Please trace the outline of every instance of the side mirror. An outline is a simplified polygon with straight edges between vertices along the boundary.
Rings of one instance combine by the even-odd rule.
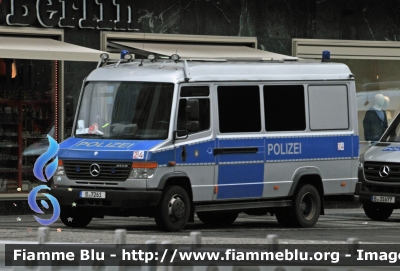
[[[188,116],[188,120],[198,120],[199,118],[199,100],[197,99],[188,99],[187,102],[186,108],[186,112]]]

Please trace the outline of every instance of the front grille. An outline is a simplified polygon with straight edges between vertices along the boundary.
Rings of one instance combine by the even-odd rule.
[[[67,161],[63,160],[63,163],[66,174],[69,179],[90,180],[97,180],[120,181],[124,181],[127,179],[131,169],[131,163],[121,162],[108,162],[98,161],[94,162],[82,161]],[[92,164],[97,164],[100,168],[100,172],[98,176],[92,176],[90,173],[90,168]]]
[[[400,182],[400,163],[375,162],[365,162],[364,165],[364,174],[366,179],[368,180],[380,182]],[[384,166],[388,166],[390,170],[388,176],[386,177],[381,177],[379,174],[379,170]]]

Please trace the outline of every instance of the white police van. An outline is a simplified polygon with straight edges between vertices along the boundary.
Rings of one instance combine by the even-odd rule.
[[[365,152],[363,161],[360,162],[360,167],[364,174],[356,186],[356,194],[359,195],[359,201],[363,204],[363,208],[366,215],[373,220],[382,221],[390,217],[394,209],[400,209],[400,167],[399,162],[400,140],[400,114],[398,114],[382,136],[379,141],[374,144]]]
[[[353,195],[357,181],[358,151],[358,128],[354,77],[346,65],[328,62],[286,61],[237,61],[223,60],[207,61],[183,60],[174,54],[170,59],[132,60],[128,51],[122,51],[119,63],[110,64],[107,55],[103,54],[98,67],[84,81],[71,137],[60,144],[59,163],[51,193],[57,198],[61,206],[61,221],[69,227],[83,227],[89,224],[93,217],[116,216],[152,216],[160,228],[170,231],[182,230],[196,216],[205,224],[228,225],[234,222],[240,212],[257,215],[268,213],[275,214],[279,223],[284,226],[313,227],[324,212],[323,199],[325,195]]]

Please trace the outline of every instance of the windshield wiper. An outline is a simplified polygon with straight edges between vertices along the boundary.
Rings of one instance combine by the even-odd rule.
[[[104,138],[104,136],[103,135],[95,134],[78,134],[80,135],[75,135],[75,137],[80,138]]]
[[[143,136],[137,135],[133,135],[125,134],[127,135],[122,135],[112,136],[112,138],[119,139],[145,139],[145,137]]]

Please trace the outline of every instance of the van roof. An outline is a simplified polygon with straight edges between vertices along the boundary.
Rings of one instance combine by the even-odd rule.
[[[241,81],[301,81],[305,80],[310,81],[319,80],[349,80],[351,77],[351,72],[345,64],[326,62],[294,61],[279,62],[265,61],[261,62],[249,61],[187,61],[187,67],[185,70],[185,61],[180,61],[176,62],[168,60],[154,62],[135,60],[134,62],[107,65],[96,69],[88,76],[87,81],[131,81],[154,82],[172,82],[170,83],[184,82],[186,77],[189,78],[189,82]]]

